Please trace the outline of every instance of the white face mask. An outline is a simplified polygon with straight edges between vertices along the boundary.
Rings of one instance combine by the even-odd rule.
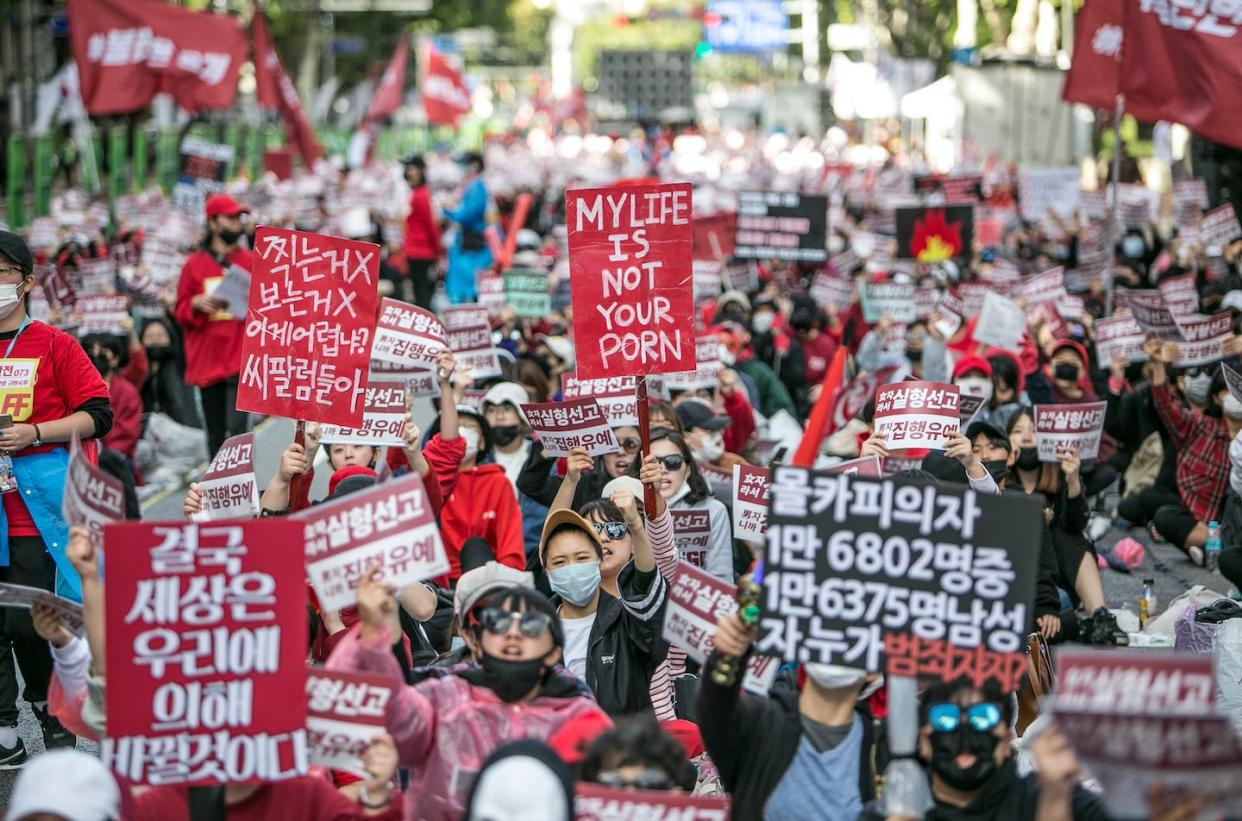
[[[815,684],[824,689],[841,689],[855,686],[865,678],[867,674],[861,671],[837,665],[814,663],[808,663],[804,665],[808,676]],[[859,700],[865,698],[881,686],[883,678],[879,676],[876,680],[864,685],[858,696]]]
[[[723,435],[719,432],[707,434],[699,434],[699,438],[701,445],[701,449],[695,451],[694,455],[698,460],[706,462],[714,462],[722,456],[724,452]]]
[[[766,311],[756,314],[752,318],[752,326],[755,333],[766,333],[772,329],[774,317],[771,312]]]
[[[6,318],[13,313],[22,302],[22,296],[18,294],[19,285],[0,285],[0,319]]]
[[[463,457],[463,463],[477,453],[480,441],[480,434],[471,428],[461,427],[459,433],[466,446],[465,453]]]
[[[1231,394],[1225,396],[1222,405],[1224,414],[1228,417],[1235,420],[1242,420],[1242,403]]]
[[[983,377],[968,377],[957,380],[955,384],[959,387],[961,394],[972,396],[980,397],[986,402],[992,397],[993,389],[993,385],[991,380]]]

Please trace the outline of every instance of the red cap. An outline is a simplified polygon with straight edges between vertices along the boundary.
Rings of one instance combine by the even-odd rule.
[[[548,745],[568,764],[573,765],[582,760],[589,745],[600,735],[612,728],[613,724],[610,718],[601,711],[591,711],[579,715],[563,723],[548,739]]]
[[[705,749],[700,730],[698,726],[690,721],[682,719],[668,720],[660,723],[660,728],[681,745],[688,759],[693,759],[703,754]]]
[[[340,482],[353,476],[365,476],[373,478],[378,478],[376,471],[369,467],[364,465],[348,465],[339,469],[333,473],[329,480],[328,495],[331,496]]]
[[[990,363],[987,359],[977,356],[969,356],[961,358],[957,361],[953,369],[953,378],[956,378],[966,373],[973,371],[978,371],[990,378],[992,374],[992,368]]]
[[[206,218],[210,218],[221,215],[234,216],[240,213],[249,213],[249,209],[240,204],[230,195],[223,193],[219,193],[208,197],[205,203]]]

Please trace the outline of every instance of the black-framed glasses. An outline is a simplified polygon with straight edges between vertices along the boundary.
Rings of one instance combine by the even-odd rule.
[[[23,268],[13,265],[5,266],[0,267],[0,276],[7,276],[11,274],[15,274],[20,278],[24,279],[27,274]]]
[[[617,440],[620,450],[625,453],[630,454],[636,453],[640,449],[641,441],[636,437],[622,437]]]
[[[652,768],[645,768],[637,773],[632,777],[627,777],[617,770],[608,770],[599,772],[594,780],[598,783],[613,788],[630,788],[642,790],[654,790],[659,791],[672,789],[675,785],[671,778],[664,771]]]
[[[666,471],[676,471],[683,467],[685,461],[682,455],[675,454],[664,456],[657,456],[656,460]]]
[[[983,702],[964,707],[951,703],[932,704],[929,709],[929,723],[934,732],[955,732],[964,718],[971,728],[979,732],[988,732],[999,724],[1002,712],[998,704],[990,702]]]
[[[479,615],[479,624],[488,632],[499,636],[507,633],[516,620],[521,634],[528,638],[537,638],[550,628],[552,617],[542,612],[535,610],[530,610],[520,613],[508,611],[501,608],[490,607],[484,609]]]
[[[597,535],[604,536],[610,541],[617,541],[623,538],[629,531],[629,527],[625,522],[613,521],[607,521],[603,522],[593,522],[592,525]]]

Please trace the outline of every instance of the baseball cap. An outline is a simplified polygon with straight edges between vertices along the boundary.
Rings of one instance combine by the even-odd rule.
[[[541,342],[556,356],[565,364],[566,369],[571,370],[574,368],[575,360],[575,353],[573,344],[567,337],[561,336],[542,336],[536,340]]]
[[[563,509],[552,512],[547,518],[542,529],[539,545],[539,555],[542,562],[547,546],[549,535],[561,525],[570,525],[582,531],[593,542],[597,555],[602,555],[602,546],[592,525],[576,512],[568,509]]]
[[[520,571],[493,560],[481,566],[462,574],[459,578],[455,589],[453,603],[453,614],[460,620],[463,613],[469,613],[481,600],[494,591],[517,587],[534,589],[533,574],[527,571]]]
[[[8,231],[0,230],[0,251],[16,264],[29,270],[33,269],[34,262],[32,253],[26,241],[19,235]]]
[[[205,203],[206,218],[210,218],[221,215],[234,216],[240,213],[249,213],[249,209],[239,203],[231,195],[224,193],[219,193],[208,197]]]
[[[512,382],[501,382],[491,387],[482,398],[482,407],[486,409],[487,404],[498,405],[509,402],[524,420],[524,415],[521,410],[521,405],[531,401],[527,392],[520,384]]]
[[[338,497],[374,485],[378,479],[376,471],[369,467],[362,465],[347,465],[334,472],[329,480],[328,492],[330,497]]]
[[[114,778],[102,762],[94,756],[74,750],[62,749],[47,752],[31,760],[24,768],[11,794],[5,820],[11,821],[35,814],[55,815],[73,821],[104,821],[120,816],[120,791]]]
[[[644,495],[644,487],[641,481],[631,476],[619,476],[606,483],[601,492],[600,498],[605,499],[611,499],[612,495],[620,491],[626,491],[632,493],[641,503]]]
[[[973,443],[976,437],[981,434],[986,435],[989,441],[994,442],[1011,450],[1012,446],[1009,442],[1009,437],[1005,432],[996,426],[986,421],[975,421],[968,426],[964,433],[965,437]]]
[[[695,427],[713,431],[721,430],[731,424],[731,420],[727,415],[717,414],[713,407],[700,400],[694,399],[688,399],[677,404],[675,408],[678,417],[686,430]]]

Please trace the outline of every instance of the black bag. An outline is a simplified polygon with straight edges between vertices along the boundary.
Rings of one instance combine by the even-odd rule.
[[[464,251],[479,251],[487,248],[486,238],[482,232],[474,232],[463,227],[461,230],[460,243],[460,249]]]

